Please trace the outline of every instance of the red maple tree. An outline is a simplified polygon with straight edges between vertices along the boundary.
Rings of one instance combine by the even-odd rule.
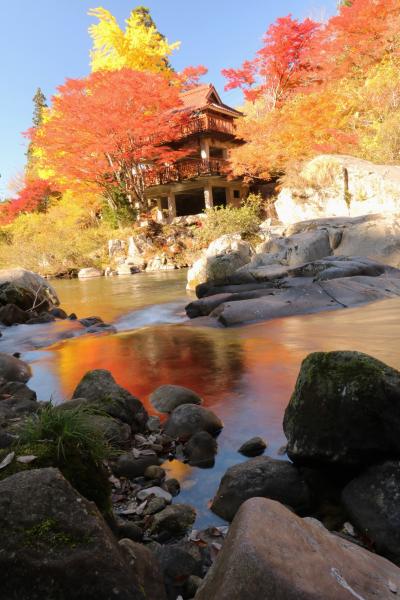
[[[10,224],[20,213],[39,212],[44,212],[47,208],[49,200],[52,196],[58,195],[50,185],[49,182],[39,179],[33,179],[27,181],[22,189],[15,198],[0,205],[0,224]]]
[[[53,170],[57,181],[65,184],[69,189],[80,188],[84,185],[102,192],[112,208],[116,208],[115,201],[115,189],[125,194],[129,202],[141,209],[145,207],[146,174],[155,167],[173,162],[188,152],[177,148],[174,144],[180,137],[182,127],[189,117],[181,108],[182,103],[179,96],[179,87],[172,85],[162,75],[144,72],[138,72],[125,68],[117,71],[98,71],[85,78],[68,80],[58,88],[58,94],[52,99],[52,110],[49,120],[31,132],[32,142],[43,150],[46,162]]]
[[[248,100],[254,100],[262,95],[268,95],[272,106],[283,100],[288,93],[305,87],[315,79],[317,70],[315,63],[311,60],[312,49],[321,25],[309,19],[300,22],[289,15],[278,19],[269,27],[263,39],[264,45],[256,54],[255,58],[244,62],[240,69],[223,69],[222,74],[229,80],[225,88],[228,90],[240,87]]]

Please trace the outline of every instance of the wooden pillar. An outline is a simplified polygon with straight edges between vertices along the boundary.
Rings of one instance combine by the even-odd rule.
[[[207,139],[203,138],[200,141],[200,147],[201,159],[204,160],[209,160],[209,142]]]
[[[171,191],[168,196],[168,208],[169,216],[170,220],[173,220],[176,216],[176,205],[175,194]]]
[[[156,220],[157,222],[162,223],[164,222],[164,217],[163,213],[162,208],[161,198],[157,198],[156,201],[157,205]]]
[[[204,189],[205,208],[212,208],[213,206],[213,197],[212,188],[211,184],[207,184]]]

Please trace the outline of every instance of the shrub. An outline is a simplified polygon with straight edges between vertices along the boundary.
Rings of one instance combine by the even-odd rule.
[[[80,406],[65,410],[47,404],[37,413],[26,420],[18,431],[19,440],[14,450],[19,456],[32,455],[36,457],[32,462],[24,463],[14,461],[7,467],[0,472],[0,478],[7,477],[12,474],[23,470],[35,468],[54,467],[58,468],[75,489],[88,499],[94,501],[102,512],[107,513],[110,509],[110,486],[107,474],[102,461],[113,452],[105,440],[103,433],[92,424],[92,417],[99,412]],[[0,460],[5,457],[1,455]]]
[[[222,207],[214,207],[205,211],[207,218],[202,222],[200,227],[195,232],[195,236],[200,245],[205,246],[222,235],[240,232],[245,237],[251,238],[256,235],[259,225],[262,220],[262,199],[260,195],[250,194],[246,200],[238,208],[230,206]]]

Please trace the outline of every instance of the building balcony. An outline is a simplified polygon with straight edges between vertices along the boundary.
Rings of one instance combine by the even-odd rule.
[[[206,113],[204,113],[196,117],[192,117],[188,123],[182,127],[182,137],[188,137],[192,135],[203,133],[214,133],[224,134],[224,136],[235,136],[235,124],[232,120],[228,120],[220,117],[210,115]]]
[[[157,169],[150,169],[145,176],[145,181],[146,187],[151,187],[181,182],[185,180],[193,179],[204,176],[214,176],[225,175],[228,170],[228,161],[221,159],[215,159],[211,158],[207,160],[199,159],[185,159],[169,166],[165,166]]]

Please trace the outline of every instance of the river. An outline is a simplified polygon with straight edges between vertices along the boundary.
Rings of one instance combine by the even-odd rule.
[[[33,376],[29,385],[36,390],[39,399],[60,402],[69,398],[78,382],[86,371],[96,368],[110,369],[118,383],[141,399],[150,413],[155,413],[148,401],[148,396],[157,386],[167,383],[184,385],[193,389],[203,397],[205,406],[215,411],[224,423],[224,429],[218,439],[219,450],[214,469],[191,468],[177,460],[165,465],[170,475],[179,478],[182,488],[178,502],[187,502],[195,506],[198,512],[198,527],[223,522],[209,511],[208,504],[226,468],[245,459],[237,451],[238,447],[251,436],[260,435],[268,441],[267,455],[276,457],[285,440],[282,429],[283,413],[292,392],[302,359],[309,353],[318,350],[359,350],[370,354],[396,368],[400,368],[400,299],[387,300],[358,308],[287,318],[230,329],[198,327],[188,323],[183,309],[189,298],[185,291],[185,271],[141,274],[128,277],[54,281],[64,310],[76,312],[79,317],[97,315],[116,326],[118,333],[78,336],[78,327],[69,321],[49,325],[23,326],[7,329],[0,343],[1,351],[21,351],[24,359],[32,364]],[[69,327],[69,335],[73,336],[48,346],[49,335]]]

